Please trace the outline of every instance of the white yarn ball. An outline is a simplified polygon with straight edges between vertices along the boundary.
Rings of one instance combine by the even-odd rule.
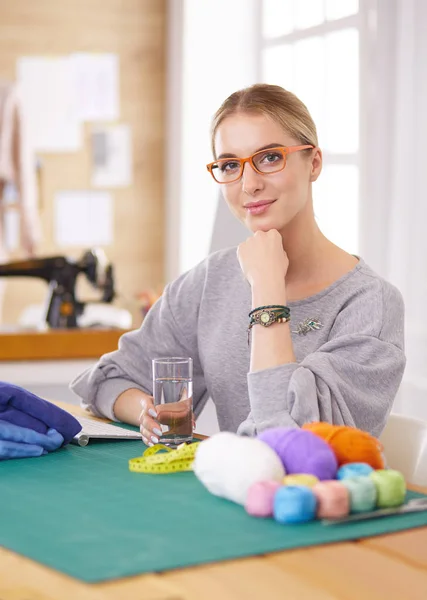
[[[249,488],[256,482],[266,480],[274,480],[281,482],[285,474],[282,462],[274,450],[262,441],[254,438],[238,436],[237,434],[226,432],[220,432],[201,442],[197,450],[193,464],[193,470],[198,478],[207,489],[213,494],[244,505]]]

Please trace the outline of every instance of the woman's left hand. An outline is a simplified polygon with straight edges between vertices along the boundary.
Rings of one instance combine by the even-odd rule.
[[[251,286],[262,284],[270,285],[277,282],[284,282],[288,270],[289,262],[287,255],[283,248],[282,241],[282,237],[277,230],[272,229],[267,232],[259,231],[238,246],[237,254],[240,266],[246,278]]]

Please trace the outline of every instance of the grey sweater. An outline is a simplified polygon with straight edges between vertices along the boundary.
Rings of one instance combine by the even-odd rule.
[[[251,290],[240,269],[235,247],[212,254],[197,266],[167,286],[162,296],[149,312],[140,328],[121,337],[118,350],[103,356],[95,366],[81,374],[70,386],[83,400],[83,405],[97,414],[115,420],[113,406],[117,397],[128,388],[138,388],[152,395],[151,358],[166,356],[192,356],[194,363],[194,412],[199,415],[209,396],[214,400],[221,429],[251,435],[273,426],[301,426],[307,422],[319,420],[358,427],[378,436],[382,431],[403,375],[405,365],[404,344],[404,309],[402,297],[397,289],[375,274],[361,259],[355,268],[320,293],[290,304],[292,339],[297,362],[249,373],[250,353],[247,342],[248,313],[251,309]],[[321,329],[310,329],[307,333],[298,332],[300,323],[313,318],[320,319]]]

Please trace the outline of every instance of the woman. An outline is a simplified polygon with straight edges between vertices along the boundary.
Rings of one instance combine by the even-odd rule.
[[[160,431],[152,401],[151,359],[160,356],[192,356],[194,363],[194,412],[199,415],[209,395],[215,402],[220,428],[251,436],[271,426],[301,426],[307,422],[320,420],[355,426],[379,436],[385,424],[404,371],[403,331],[404,309],[400,292],[373,272],[363,261],[334,245],[318,228],[313,212],[312,185],[322,171],[322,156],[314,124],[303,102],[278,86],[260,84],[232,94],[215,114],[212,131],[213,162],[207,168],[218,183],[232,213],[254,234],[238,247],[217,252],[167,286],[161,299],[153,306],[140,329],[122,336],[117,351],[103,356],[97,365],[77,378],[72,387],[94,413],[140,426],[145,444],[157,443]],[[246,337],[250,326],[250,345]]]

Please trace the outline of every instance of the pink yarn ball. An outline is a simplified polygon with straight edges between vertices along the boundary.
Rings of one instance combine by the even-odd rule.
[[[317,518],[338,518],[347,516],[350,511],[350,499],[349,490],[341,483],[337,481],[323,481],[313,486],[312,490],[317,499]]]
[[[255,483],[249,488],[245,505],[246,512],[251,515],[257,517],[269,517],[273,515],[273,510],[274,496],[277,490],[282,485],[276,481],[261,481]]]
[[[330,480],[336,477],[338,466],[336,456],[332,449],[323,439],[309,431],[301,429],[280,427],[267,430],[258,435],[258,439],[269,445],[279,456],[285,468],[287,474],[311,474],[316,476],[320,480]]]

